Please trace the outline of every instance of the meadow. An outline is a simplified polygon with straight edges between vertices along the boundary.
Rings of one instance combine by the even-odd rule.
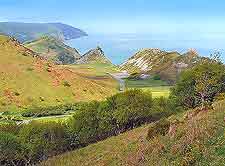
[[[143,91],[147,91],[151,92],[153,97],[168,97],[170,93],[170,90],[173,86],[168,85],[168,83],[164,81],[159,79],[160,80],[155,80],[154,78],[140,79],[132,79],[126,78],[128,79],[125,79],[126,88],[129,89],[142,89]]]

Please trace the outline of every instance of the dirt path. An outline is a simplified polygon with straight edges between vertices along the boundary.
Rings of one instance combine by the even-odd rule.
[[[118,81],[120,86],[119,90],[121,91],[125,91],[125,82],[124,78],[128,78],[129,76],[130,75],[126,72],[122,72],[120,73],[115,73],[111,74],[113,73],[108,73],[111,77]]]
[[[27,120],[20,121],[15,124],[19,124],[18,125],[24,124],[28,124],[32,122],[32,121],[39,120],[45,120],[55,118],[55,119],[59,119],[71,116],[69,115],[59,115],[57,116],[48,116],[44,117],[34,118]]]

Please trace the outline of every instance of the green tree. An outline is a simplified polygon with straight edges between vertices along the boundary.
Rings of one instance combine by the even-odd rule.
[[[201,63],[197,65],[193,68],[183,72],[180,76],[180,77],[176,85],[172,90],[171,96],[170,97],[176,100],[176,102],[185,107],[189,108],[193,108],[197,106],[201,106],[203,108],[202,109],[207,105],[211,103],[216,95],[220,93],[224,92],[225,86],[225,66],[222,64],[214,60],[206,60]]]

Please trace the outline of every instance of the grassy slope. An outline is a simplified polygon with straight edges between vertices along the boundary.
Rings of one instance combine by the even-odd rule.
[[[117,91],[117,82],[106,76],[101,79],[96,79],[95,77],[89,78],[91,76],[95,76],[95,72],[94,68],[90,73],[86,73],[84,69],[80,68],[73,69],[66,67],[50,65],[45,61],[37,58],[33,58],[27,54],[28,50],[20,45],[20,44],[4,36],[0,36],[0,99],[0,111],[5,111],[20,107],[26,107],[32,105],[54,105],[78,101],[97,100],[101,100]],[[62,85],[66,81],[70,83],[70,87]]]
[[[138,52],[133,56],[126,62],[121,66],[121,69],[124,70],[128,71],[130,73],[143,73],[141,72],[152,74],[156,74],[160,75],[161,79],[166,81],[170,83],[174,83],[176,81],[177,77],[177,70],[175,66],[176,63],[180,63],[180,62],[188,64],[189,67],[193,66],[195,61],[197,62],[200,58],[196,53],[197,52],[190,51],[183,55],[182,55],[177,52],[167,52],[156,49],[143,49]],[[146,65],[148,66],[145,70],[141,70],[141,68]],[[139,60],[139,63],[137,63],[137,60]]]
[[[92,166],[115,165],[156,165],[154,166],[163,165],[214,165],[219,166],[224,164],[225,149],[224,116],[225,107],[224,109],[225,100],[214,104],[214,109],[207,112],[201,112],[196,115],[189,118],[184,118],[186,113],[179,114],[170,118],[170,121],[174,121],[174,119],[178,119],[180,121],[177,125],[174,137],[164,136],[159,135],[150,141],[146,139],[149,126],[144,126],[125,133],[118,136],[112,137],[106,140],[72,152],[70,152],[60,156],[54,157],[43,163],[40,165],[47,166],[53,165],[56,166],[88,165]],[[154,127],[154,124],[149,125]]]
[[[59,56],[63,55],[64,54],[72,58],[74,57],[75,59],[80,58],[80,56],[78,52],[74,49],[64,44],[63,42],[52,37],[43,37],[41,38],[40,38],[31,42],[29,42],[25,43],[25,46],[31,49],[36,52],[41,54],[42,56],[55,60],[57,60]],[[70,62],[73,63],[75,62]]]

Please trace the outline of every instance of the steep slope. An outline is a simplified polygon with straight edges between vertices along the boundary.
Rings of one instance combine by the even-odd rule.
[[[53,37],[51,37],[45,36],[33,41],[25,43],[25,46],[40,54],[41,56],[52,60],[57,63],[62,64],[72,64],[76,62],[81,57],[77,50],[68,46],[63,43],[64,42]]]
[[[15,40],[12,39],[5,36],[0,35],[0,106],[0,111],[6,111],[10,109],[19,108],[19,107],[23,108],[34,105],[38,106],[49,105],[55,105],[64,103],[68,103],[76,101],[101,100],[110,95],[116,92],[117,84],[112,78],[106,76],[100,79],[93,74],[95,73],[88,73],[84,70],[80,69],[74,69],[67,67],[55,65],[47,62],[39,57],[32,51],[28,49]]]
[[[103,51],[100,47],[95,48],[97,49],[93,49],[84,54],[81,58],[77,63],[80,64],[97,63],[113,64],[110,61],[105,55]]]
[[[173,166],[188,165],[223,165],[224,161],[225,145],[224,141],[225,137],[224,132],[224,113],[225,109],[224,107],[225,101],[221,101],[214,104],[214,109],[197,113],[193,110],[188,113],[184,113],[176,115],[167,119],[170,123],[170,130],[165,130],[166,134],[158,134],[166,129],[157,127],[158,122],[131,130],[118,136],[115,136],[95,144],[61,155],[52,158],[40,164],[43,166],[48,166],[75,165],[100,166],[104,165],[111,166],[118,165],[147,166],[151,165],[154,166],[175,165]],[[147,138],[149,130],[153,131],[149,135],[153,133],[159,133],[154,135],[154,138]],[[193,115],[188,117],[187,115]]]
[[[182,70],[192,66],[201,58],[192,50],[182,55],[177,52],[169,52],[163,51],[159,49],[145,49],[138,52],[127,61],[122,64],[120,68],[129,72],[130,73],[142,73],[155,74],[160,75],[161,79],[168,81],[169,83],[173,83],[175,82],[177,77]]]
[[[59,39],[67,40],[72,39],[78,38],[83,36],[87,36],[87,33],[79,29],[72,27],[72,26],[60,23],[31,23],[11,22],[0,22],[0,33],[3,34],[14,37],[20,41],[21,42],[29,41],[34,40],[44,35],[47,35],[55,37]]]

